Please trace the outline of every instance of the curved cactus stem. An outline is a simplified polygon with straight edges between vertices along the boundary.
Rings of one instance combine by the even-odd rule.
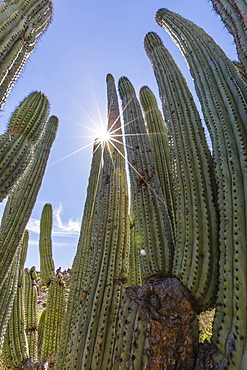
[[[4,339],[4,342],[2,352],[2,360],[6,369],[14,369],[21,368],[22,364],[29,356],[27,339],[25,329],[24,297],[24,265],[26,258],[28,243],[28,238],[29,238],[27,230],[24,233],[22,244],[22,249],[20,258],[20,262],[18,284],[16,295],[14,299],[13,306],[11,314]]]
[[[173,264],[173,273],[190,291],[202,309],[210,308],[214,302],[217,288],[218,252],[218,229],[214,196],[215,184],[212,172],[212,162],[206,139],[199,115],[191,93],[184,78],[172,57],[163,44],[159,36],[154,33],[147,33],[144,43],[147,53],[151,61],[157,81],[165,119],[167,126],[170,143],[173,167],[172,175],[175,188],[176,203],[175,207],[176,213],[175,222],[175,248]]]
[[[39,190],[42,182],[51,147],[56,135],[58,119],[52,115],[46,126],[45,131],[34,153],[34,158],[28,172],[25,177],[10,196],[6,205],[2,219],[0,233],[0,292],[2,292],[3,286],[7,275],[12,265],[13,259],[25,228],[31,214]]]
[[[2,200],[8,195],[10,191],[17,182],[24,174],[32,160],[34,150],[42,134],[46,122],[48,118],[49,107],[49,103],[47,99],[42,93],[34,92],[27,97],[18,107],[12,115],[8,127],[7,133],[2,135],[2,139],[0,143],[0,200]]]
[[[242,368],[247,346],[246,329],[247,283],[247,271],[246,267],[247,249],[246,241],[247,237],[246,213],[247,209],[247,175],[246,171],[247,161],[247,134],[246,123],[247,101],[247,88],[237,69],[211,37],[194,24],[177,14],[161,8],[156,15],[157,22],[168,31],[179,46],[189,65],[206,123],[209,129],[213,147],[215,163],[215,174],[218,186],[218,197],[220,224],[220,269],[218,294],[213,340],[221,353],[222,361],[229,365],[231,369]]]
[[[125,269],[126,264],[125,260],[128,249],[127,245],[127,214],[128,208],[127,185],[125,170],[125,161],[123,157],[111,142],[107,142],[104,146],[103,172],[100,176],[96,173],[97,183],[93,188],[94,194],[90,194],[89,188],[82,224],[82,231],[77,253],[73,264],[72,273],[71,291],[68,301],[68,308],[64,326],[69,328],[69,332],[62,342],[58,359],[57,368],[69,369],[90,368],[99,369],[112,367],[113,353],[118,311],[123,288],[127,282]],[[77,258],[81,255],[82,241],[91,248],[85,267],[84,278],[82,282],[75,284],[75,280],[81,272]],[[112,84],[114,80],[108,74],[107,81],[107,89],[113,91]],[[89,183],[95,178],[95,168],[92,167]],[[89,222],[90,227],[85,234],[83,227],[85,221]],[[108,111],[108,117],[115,117],[115,113]],[[99,165],[93,162],[94,166],[99,170]],[[118,97],[113,93],[113,101]],[[116,107],[115,103],[107,105]],[[89,211],[91,207],[93,214]],[[110,122],[108,127],[113,125]],[[75,310],[76,306],[80,309]],[[73,303],[75,297],[76,301]]]
[[[45,30],[50,22],[52,14],[52,3],[47,0],[27,0],[25,1],[19,2],[4,1],[0,14],[0,37],[1,41],[0,46],[0,61],[1,65],[0,74],[0,83],[1,87],[0,92],[0,109],[2,108],[13,84],[18,77],[28,57],[34,49],[38,38]]]
[[[52,208],[51,204],[45,204],[42,212],[40,224],[40,238],[39,242],[40,254],[40,276],[43,283],[48,287],[55,274],[55,267],[52,254],[52,241],[51,237],[52,227]]]
[[[247,9],[247,5],[245,0],[211,0],[212,3],[215,10],[220,16],[225,25],[229,32],[233,35],[235,43],[237,48],[239,60],[240,60],[244,69],[246,75],[247,73],[247,26],[246,21]]]
[[[173,242],[172,227],[166,202],[163,197],[158,178],[156,167],[152,156],[151,149],[140,107],[133,87],[130,82],[126,77],[122,77],[119,81],[119,90],[122,101],[126,148],[128,160],[129,168],[131,192],[131,203],[133,207],[135,222],[135,240],[131,241],[139,252],[139,255],[143,281],[152,275],[159,272],[167,274],[171,273],[173,249]]]

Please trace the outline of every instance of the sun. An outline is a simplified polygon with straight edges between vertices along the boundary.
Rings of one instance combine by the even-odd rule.
[[[111,138],[111,134],[110,131],[107,130],[107,128],[101,128],[97,133],[97,141],[100,143],[104,143],[108,142]]]

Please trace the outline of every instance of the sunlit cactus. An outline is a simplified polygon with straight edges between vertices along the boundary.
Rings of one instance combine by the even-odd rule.
[[[5,0],[0,3],[0,59],[1,66],[0,69],[0,108],[1,110],[13,85],[24,66],[29,56],[36,46],[37,40],[42,33],[44,32],[51,20],[52,14],[52,3],[47,0],[23,0],[17,1]]]
[[[84,234],[84,217],[82,223],[81,237],[72,270],[72,276],[71,291],[68,302],[67,317],[65,321],[65,329],[66,337],[62,338],[62,342],[57,364],[57,368],[64,369],[102,369],[113,368],[113,358],[119,306],[123,290],[127,282],[127,269],[126,262],[128,255],[127,235],[128,231],[127,213],[128,209],[127,184],[125,169],[125,161],[114,142],[109,141],[106,145],[99,143],[103,151],[103,170],[93,161],[89,184],[94,178],[98,179],[93,198],[89,187],[85,208],[86,213],[89,217],[87,221],[91,229],[91,234]],[[113,76],[107,75],[108,103],[108,128],[113,131],[117,128],[120,136],[121,134],[118,108],[116,91]],[[79,274],[79,259],[83,245],[83,237],[85,244],[90,246],[90,250],[83,281],[81,282],[73,280],[74,268],[76,268],[74,280]],[[88,202],[93,199],[93,213],[87,213]],[[70,299],[77,296],[78,301],[74,302]],[[76,312],[73,307],[78,307]],[[98,173],[94,173],[97,168]]]
[[[218,190],[217,196],[219,211],[219,237],[220,249],[219,272],[219,282],[213,340],[220,352],[215,362],[231,369],[244,369],[247,365],[247,350],[245,342],[246,335],[247,277],[246,261],[247,247],[246,243],[247,237],[246,220],[247,150],[246,116],[247,112],[247,92],[246,85],[240,75],[238,70],[212,38],[196,25],[177,14],[161,8],[157,13],[156,18],[159,24],[167,30],[179,46],[189,66],[195,85],[196,90],[202,107],[204,118],[209,130],[212,142],[215,167],[215,173]]]

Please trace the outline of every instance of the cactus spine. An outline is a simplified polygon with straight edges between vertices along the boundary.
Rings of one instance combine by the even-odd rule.
[[[218,188],[218,200],[220,216],[220,269],[218,299],[214,329],[214,340],[221,354],[216,361],[232,369],[244,369],[246,365],[246,345],[245,341],[246,335],[245,330],[247,297],[246,254],[246,188],[247,183],[246,168],[247,163],[246,120],[247,105],[246,100],[246,86],[234,64],[229,60],[212,38],[196,25],[180,16],[165,9],[160,9],[156,16],[157,22],[169,32],[180,48],[189,65],[194,81],[197,93],[201,103],[205,121],[209,129],[213,145],[215,164],[215,172]]]
[[[27,97],[18,107],[13,114],[10,120],[7,133],[3,134],[0,140],[0,200],[3,200],[9,193],[13,186],[23,174],[31,160],[32,160],[33,152],[41,135],[48,117],[49,107],[49,103],[47,99],[42,93],[34,92]]]
[[[1,2],[0,19],[0,37],[1,41],[0,50],[0,61],[1,65],[0,74],[0,109],[2,109],[11,88],[18,77],[29,56],[34,49],[38,38],[47,27],[51,19],[52,13],[52,5],[50,1],[46,0],[23,0],[15,2],[9,0]]]
[[[167,274],[171,272],[171,267],[173,251],[173,239],[171,223],[166,202],[163,198],[158,178],[156,167],[153,159],[144,121],[139,103],[132,85],[126,77],[122,77],[119,81],[119,90],[122,104],[126,142],[126,148],[129,166],[131,190],[131,203],[133,207],[135,227],[135,240],[130,242],[135,245],[136,251],[139,255],[143,281],[153,274],[159,272]]]

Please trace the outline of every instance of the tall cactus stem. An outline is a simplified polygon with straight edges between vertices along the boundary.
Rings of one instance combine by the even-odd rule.
[[[244,329],[246,320],[247,292],[246,284],[247,280],[246,260],[247,250],[246,242],[247,238],[246,212],[247,198],[246,190],[247,184],[246,168],[247,162],[247,134],[246,130],[247,94],[246,85],[235,66],[210,36],[194,24],[177,14],[161,8],[156,15],[157,22],[168,31],[180,48],[190,68],[207,126],[212,140],[215,162],[215,171],[218,188],[218,197],[220,224],[220,272],[217,304],[213,339],[222,355],[228,363],[231,369],[241,368],[243,355],[246,347],[245,340],[246,334]]]

